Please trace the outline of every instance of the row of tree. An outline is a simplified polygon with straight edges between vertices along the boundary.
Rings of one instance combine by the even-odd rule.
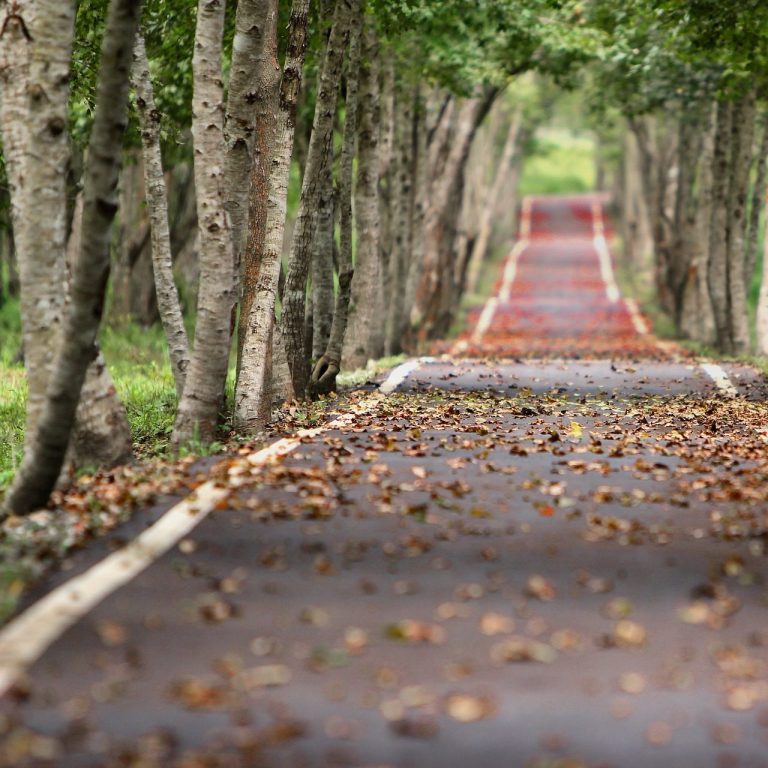
[[[594,103],[603,119],[609,113],[621,115],[625,125],[617,190],[622,216],[622,232],[628,257],[642,275],[649,265],[658,303],[671,319],[680,335],[716,348],[722,353],[744,355],[752,350],[749,295],[757,275],[763,276],[757,310],[757,347],[760,354],[768,354],[768,270],[763,270],[759,251],[766,189],[766,161],[768,157],[768,111],[765,105],[768,10],[763,3],[717,3],[699,0],[680,3],[657,0],[636,0],[620,4],[602,0],[591,8],[591,21],[606,37],[600,60],[594,69]],[[650,265],[643,258],[654,257]]]
[[[156,312],[165,330],[179,399],[173,444],[213,440],[223,414],[231,349],[237,358],[232,422],[243,432],[258,432],[269,418],[273,401],[314,396],[333,390],[338,372],[446,333],[468,280],[474,282],[487,247],[494,200],[488,193],[470,195],[466,171],[474,139],[512,76],[532,68],[562,72],[582,56],[567,13],[555,13],[558,3],[536,0],[521,18],[516,2],[329,0],[281,3],[276,0],[198,0],[197,8],[185,0],[4,0],[0,60],[0,125],[10,201],[6,238],[20,282],[24,360],[30,388],[23,463],[5,500],[5,510],[23,514],[45,503],[67,457],[75,464],[114,464],[131,454],[126,416],[98,347],[98,333],[107,294],[111,255],[114,250],[113,307],[131,307],[130,290],[140,283],[146,313]],[[175,267],[190,250],[197,279],[193,340],[189,338]],[[496,194],[503,189],[526,133],[519,109],[510,129],[497,119],[497,133],[506,135],[503,167],[494,178]],[[151,291],[138,267],[145,252],[151,257]],[[481,225],[467,224],[469,200],[482,213]],[[300,193],[289,209],[289,194],[295,173]],[[119,244],[112,248],[117,210]]]
[[[0,245],[9,291],[20,290],[24,359],[30,391],[23,463],[4,509],[22,514],[44,504],[64,464],[114,464],[131,455],[129,425],[98,347],[98,331],[108,298],[114,315],[162,322],[179,399],[173,443],[211,442],[225,415],[245,434],[263,430],[275,400],[310,397],[334,390],[337,373],[384,355],[413,350],[448,331],[463,293],[475,289],[500,198],[514,188],[519,159],[550,92],[543,86],[535,98],[509,97],[509,84],[528,71],[564,87],[590,82],[603,162],[611,156],[607,115],[626,121],[618,188],[627,250],[639,266],[651,251],[658,297],[684,334],[739,353],[749,348],[746,295],[756,262],[768,140],[762,106],[768,13],[760,3],[724,4],[709,0],[339,0],[197,0],[0,0],[0,127],[6,183]],[[759,315],[761,350],[768,348],[767,287]],[[226,414],[226,384],[232,358],[236,372],[231,414]]]

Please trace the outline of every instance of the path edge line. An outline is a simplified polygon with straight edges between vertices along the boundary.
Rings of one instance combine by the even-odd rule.
[[[36,662],[59,637],[105,599],[138,576],[199,525],[228,496],[231,488],[222,488],[218,481],[207,481],[164,513],[159,519],[123,548],[107,556],[81,574],[68,580],[31,605],[0,631],[0,699],[8,692],[30,666]],[[302,444],[302,440],[351,423],[360,413],[359,409],[342,414],[322,426],[298,431],[296,435],[285,437],[245,458],[254,468],[288,455]],[[424,357],[407,361],[393,369],[379,388],[380,394],[389,395],[423,364],[431,362],[433,358]],[[373,394],[359,405],[365,410],[381,398]]]

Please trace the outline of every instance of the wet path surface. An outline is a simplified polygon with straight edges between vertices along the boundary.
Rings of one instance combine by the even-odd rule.
[[[737,395],[697,362],[659,349],[652,337],[639,332],[624,300],[610,301],[604,283],[587,300],[622,326],[594,323],[585,307],[572,306],[566,323],[552,302],[545,334],[534,324],[513,280],[506,300],[499,299],[486,330],[470,332],[452,357],[420,364],[393,394],[352,397],[357,417],[302,442],[291,454],[255,467],[246,457],[221,462],[213,474],[228,489],[226,499],[176,546],[67,630],[0,704],[0,766],[291,766],[543,768],[693,766],[757,768],[768,764],[768,593],[765,556],[768,443],[762,379],[751,368],[724,365],[719,370]],[[594,232],[592,199],[531,201],[528,236],[554,245],[527,274],[525,249],[517,272],[543,297],[555,293],[546,276],[566,272],[547,268],[546,254],[568,250],[559,238]],[[583,348],[563,349],[569,327],[572,339],[592,338],[603,359],[572,359]]]

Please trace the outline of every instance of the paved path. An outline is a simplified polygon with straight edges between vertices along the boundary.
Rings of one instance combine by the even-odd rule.
[[[383,394],[355,395],[336,424],[258,455],[222,462],[197,499],[171,512],[132,547],[99,562],[100,553],[84,552],[46,586],[55,591],[0,635],[0,687],[10,688],[0,707],[0,765],[208,768],[212,766],[571,768],[585,766],[755,768],[768,765],[768,600],[765,559],[767,455],[763,381],[746,366],[704,366],[653,340],[635,308],[619,297],[603,232],[599,198],[527,200],[519,243],[507,263],[497,292],[447,358],[412,363],[391,376]],[[23,675],[18,665],[43,654]]]

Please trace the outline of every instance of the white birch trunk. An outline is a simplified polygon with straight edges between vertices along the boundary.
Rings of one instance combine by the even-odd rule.
[[[297,99],[300,91],[307,43],[307,20],[309,0],[294,0],[291,16],[291,34],[280,89],[279,106],[275,123],[274,148],[270,178],[263,255],[243,342],[242,360],[235,395],[235,427],[254,434],[264,427],[265,402],[269,397],[268,366],[281,257],[284,239],[289,175],[294,137]]]
[[[276,13],[275,0],[239,0],[237,7],[229,84],[224,127],[225,153],[224,175],[225,191],[225,206],[230,218],[235,264],[235,274],[239,273],[242,256],[246,243],[248,216],[249,178],[253,161],[253,151],[255,140],[255,119],[260,70],[259,66],[270,37],[269,32],[274,20],[270,16]]]
[[[189,359],[189,345],[177,288],[174,278],[168,212],[167,189],[163,172],[160,139],[160,126],[161,116],[156,108],[143,36],[139,35],[134,53],[134,67],[133,78],[143,149],[145,184],[151,229],[153,270],[158,302],[158,306],[168,345],[172,370],[178,395],[182,395]]]
[[[759,355],[768,356],[768,217],[766,217],[766,230],[764,234],[764,241],[762,257],[762,272],[760,290],[757,311],[757,350]]]
[[[26,41],[19,23],[10,23],[1,44],[10,56],[20,56],[19,62],[8,60],[11,69],[5,73],[10,80],[3,94],[4,132],[12,192],[15,240],[21,285],[21,310],[28,392],[25,452],[33,444],[58,343],[66,300],[65,254],[67,235],[66,199],[66,178],[70,157],[68,126],[69,83],[74,19],[73,3],[59,0],[37,0],[33,19],[24,16],[33,42]],[[30,58],[24,61],[25,47]]]
[[[351,287],[353,276],[353,202],[354,162],[357,134],[359,103],[362,27],[364,22],[360,0],[351,0],[352,17],[347,72],[347,89],[345,118],[339,177],[340,235],[339,272],[339,287],[328,342],[313,371],[311,382],[313,395],[336,390],[336,375],[340,372],[343,343],[348,322]]]
[[[289,260],[282,306],[281,325],[295,393],[299,398],[303,398],[309,377],[309,367],[305,352],[305,302],[306,286],[310,265],[311,244],[314,236],[318,199],[326,174],[331,172],[333,153],[333,131],[343,60],[350,25],[350,8],[346,0],[340,0],[335,6],[333,22],[325,52],[315,108],[311,138]]]
[[[351,284],[351,295],[347,328],[342,349],[342,368],[354,369],[365,365],[373,350],[373,324],[381,321],[381,315],[376,315],[377,298],[381,296],[379,191],[380,149],[379,128],[380,121],[379,58],[379,44],[374,30],[369,25],[366,30],[360,76],[360,114],[358,134],[358,173],[355,200],[358,236],[356,264]]]
[[[79,401],[67,459],[65,463],[65,472],[70,472],[74,467],[114,466],[129,460],[132,453],[132,440],[126,410],[117,397],[114,384],[100,349],[95,342],[96,357],[88,368]],[[71,232],[67,245],[66,263],[68,272],[72,270],[77,261],[82,244],[82,224],[84,199],[82,191],[76,198]]]
[[[281,74],[277,48],[277,30],[278,0],[264,0],[263,41],[255,62],[256,74],[254,138],[248,190],[248,203],[245,248],[239,271],[239,297],[240,301],[237,336],[237,374],[239,379],[244,343],[247,333],[248,323],[263,255],[269,191],[269,184]]]
[[[200,281],[194,346],[173,433],[173,444],[178,446],[193,440],[209,443],[213,441],[224,396],[230,349],[230,327],[234,295],[234,264],[232,236],[229,217],[225,208],[226,199],[224,121],[224,108],[221,60],[225,13],[225,1],[199,0],[193,64],[194,91],[192,128],[194,147],[195,181],[200,241]]]
[[[116,194],[123,140],[126,124],[131,55],[142,4],[133,0],[113,0],[110,6],[103,42],[96,109],[85,176],[81,245],[74,270],[71,307],[68,313],[33,442],[26,451],[22,465],[6,498],[6,511],[22,514],[32,512],[47,501],[61,470],[74,425],[76,412],[87,370],[97,355],[96,339],[102,314],[110,263],[110,240],[111,228],[117,207]],[[38,83],[59,85],[56,73],[50,72],[51,52],[45,45],[33,51],[32,68],[34,84],[37,56],[44,62]],[[66,51],[64,33],[58,30],[59,38],[53,35],[48,39],[59,42],[58,52]],[[53,133],[67,130],[67,124],[60,125],[49,120],[46,127]],[[55,25],[58,15],[49,8],[47,21]],[[36,47],[46,38],[34,38]],[[43,8],[39,5],[40,21],[44,18]],[[59,11],[61,3],[54,3]],[[68,33],[71,42],[71,27]]]

